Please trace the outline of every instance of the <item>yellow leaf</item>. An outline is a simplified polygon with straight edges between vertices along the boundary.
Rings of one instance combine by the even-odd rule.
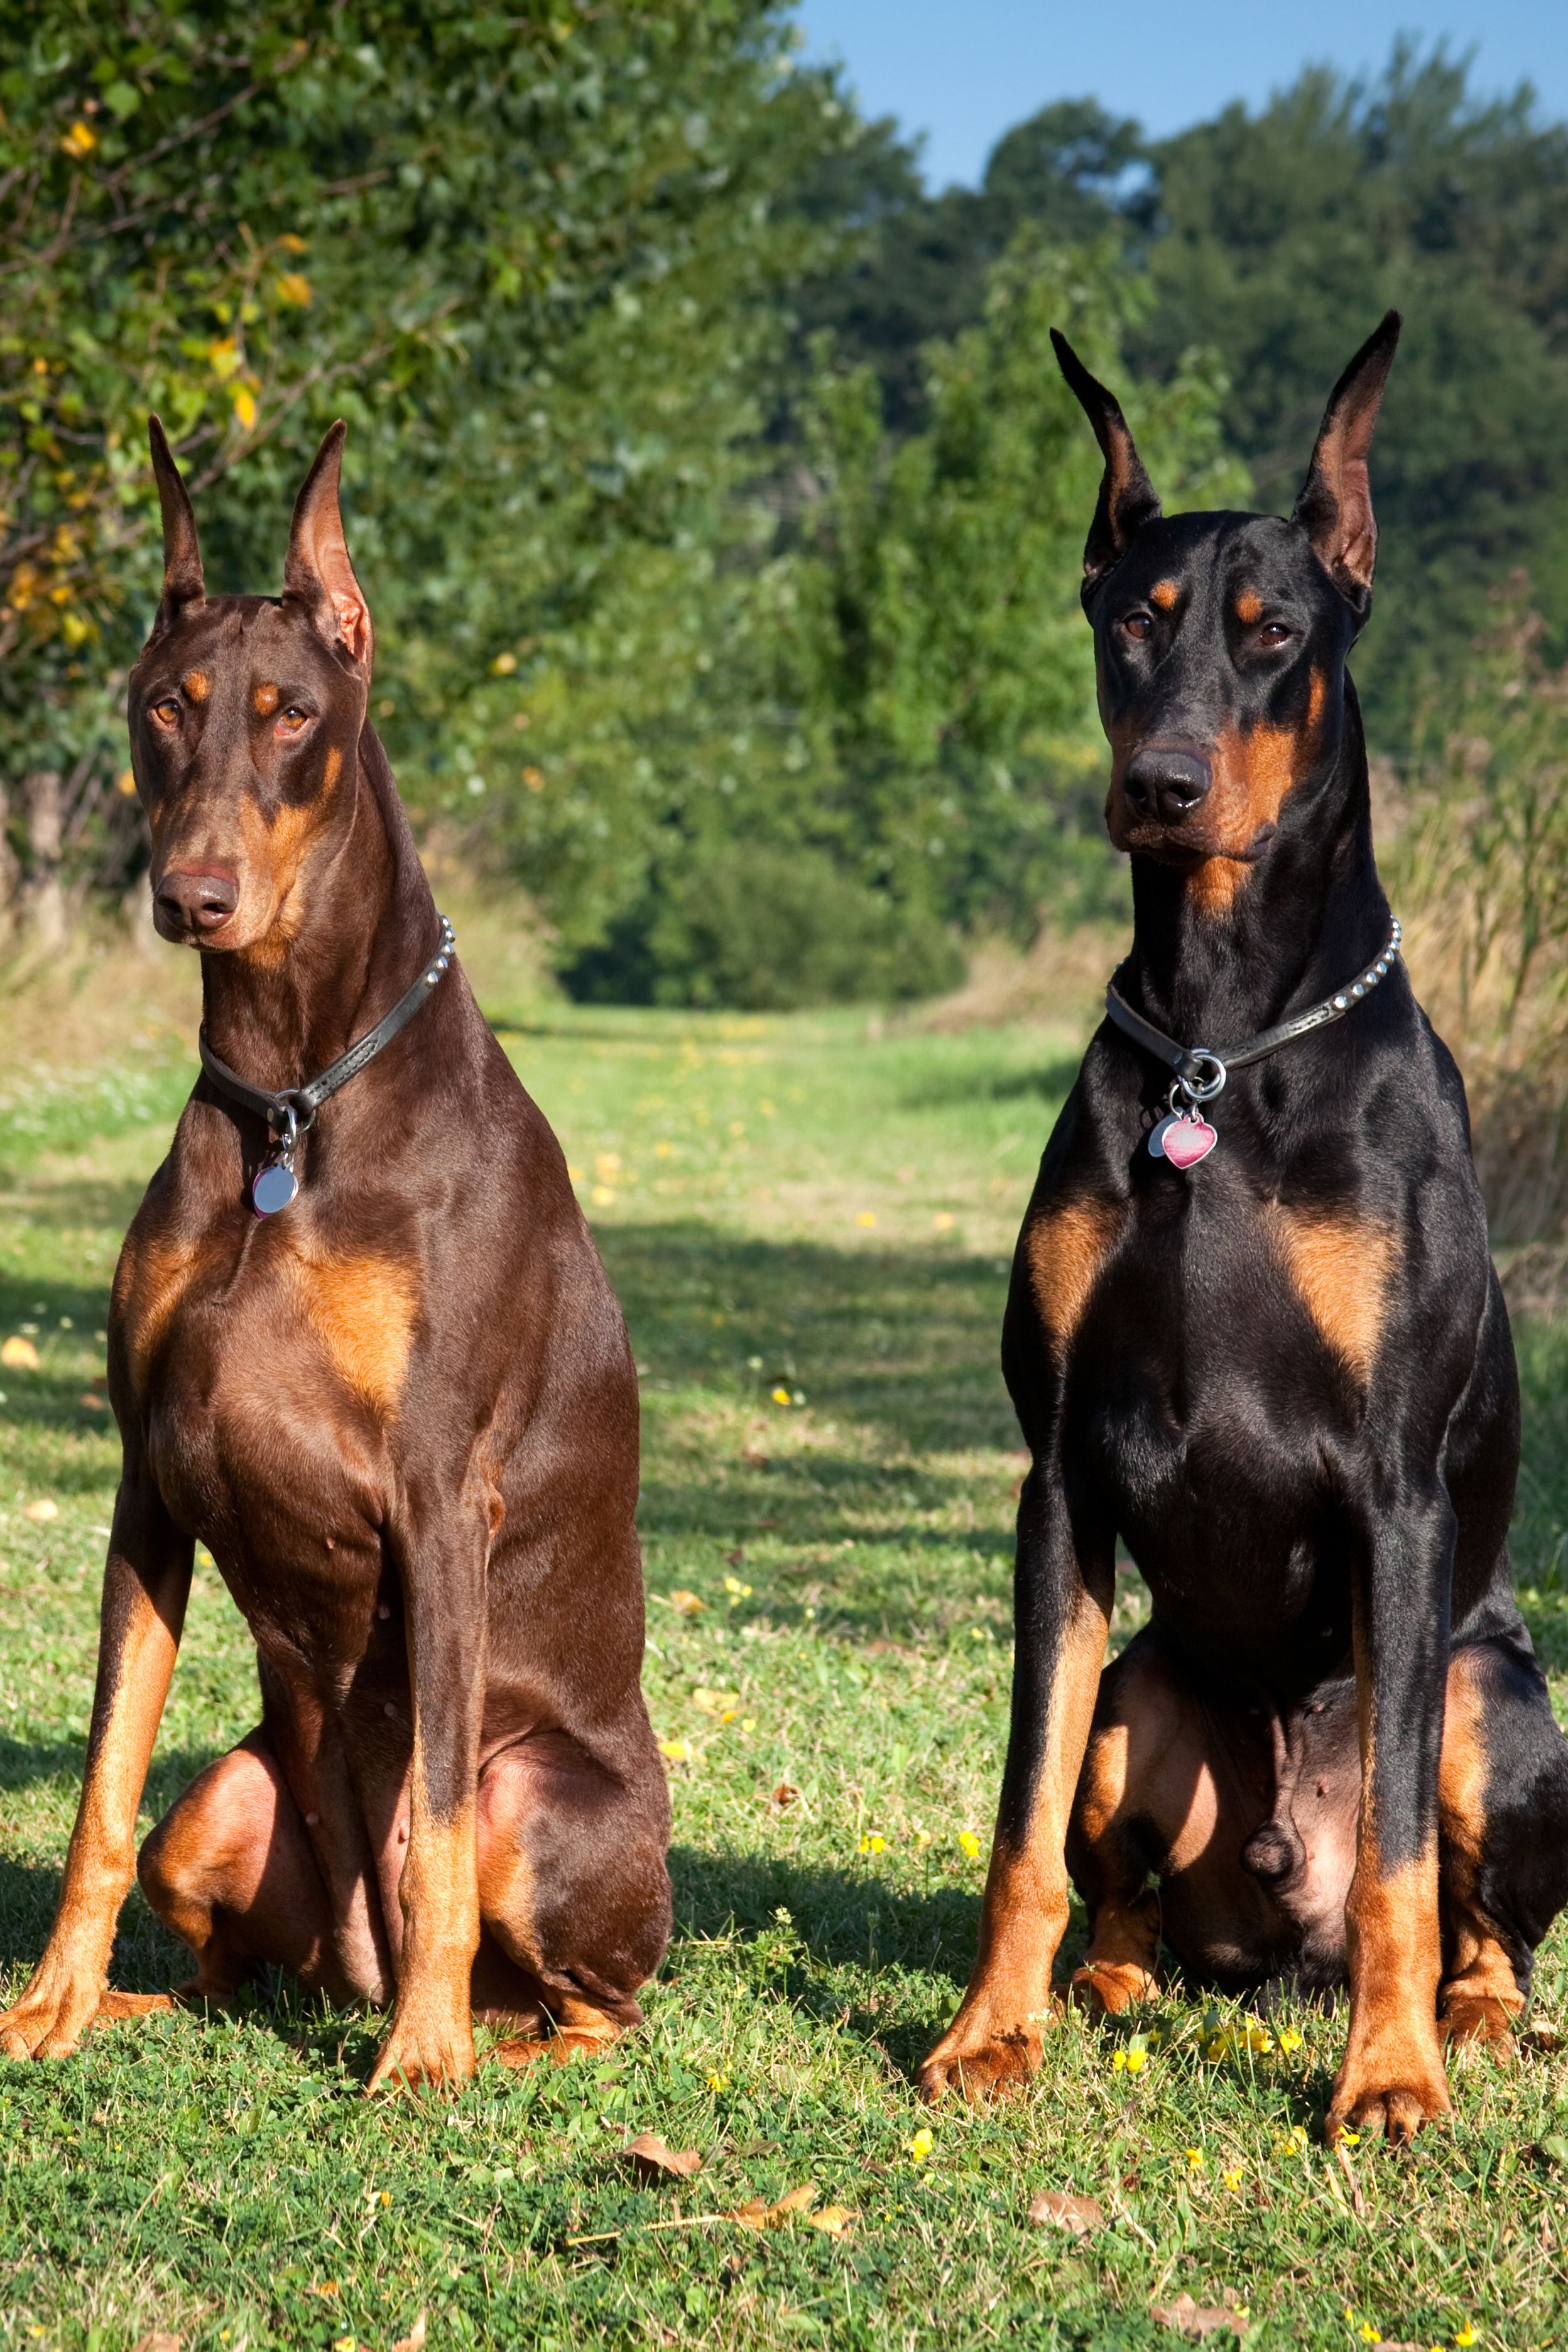
[[[62,150],[79,161],[92,152],[99,142],[96,134],[84,121],[78,119],[60,141]]]
[[[234,392],[233,400],[236,417],[243,430],[249,431],[255,425],[258,410],[254,395],[247,387],[240,386]]]
[[[770,2228],[784,2226],[813,2203],[816,2194],[815,2183],[806,2181],[787,2191],[768,2209],[767,2224]]]
[[[706,1605],[695,1592],[683,1589],[676,1589],[668,1595],[668,1603],[679,1613],[691,1616],[703,1612]]]
[[[58,1517],[58,1506],[52,1498],[43,1497],[26,1506],[22,1515],[26,1520],[36,1523],[45,1523],[52,1521]]]
[[[0,1347],[0,1364],[11,1370],[37,1370],[40,1360],[37,1349],[29,1339],[20,1336],[11,1336]]]
[[[298,307],[309,307],[312,299],[312,290],[309,280],[303,274],[296,271],[281,275],[277,281],[277,291],[281,300]]]
[[[689,1743],[682,1739],[670,1739],[657,1742],[658,1752],[668,1761],[679,1763],[689,1763],[693,1756]]]
[[[127,767],[117,774],[115,781],[116,790],[122,795],[128,798],[135,796],[137,788],[133,769]]]

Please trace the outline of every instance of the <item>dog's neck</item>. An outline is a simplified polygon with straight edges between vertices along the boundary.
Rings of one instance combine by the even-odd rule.
[[[299,1086],[320,1073],[396,1002],[434,949],[438,926],[433,900],[383,749],[367,719],[359,741],[353,770],[352,813],[321,856],[301,869],[297,930],[281,937],[293,910],[255,950],[203,956],[203,1020],[208,1041],[218,1055],[250,1083],[276,1090]]]
[[[1220,914],[1205,909],[1184,873],[1135,854],[1132,858],[1134,938],[1127,982],[1134,1003],[1166,1033],[1187,1045],[1229,1046],[1336,991],[1377,956],[1387,941],[1392,919],[1373,858],[1365,740],[1353,688],[1347,677],[1340,740],[1327,772],[1311,784],[1307,823],[1286,823],[1256,866],[1240,878],[1231,906]]]

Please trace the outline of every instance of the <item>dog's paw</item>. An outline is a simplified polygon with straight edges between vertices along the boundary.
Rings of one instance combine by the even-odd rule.
[[[916,2081],[922,2098],[933,2103],[952,2092],[971,2102],[1022,2088],[1038,2069],[1042,2055],[1042,2036],[1039,2022],[1030,2020],[1006,2030],[986,2030],[960,2017],[921,2065]]]
[[[1447,2042],[1459,2048],[1489,2048],[1495,2058],[1503,2063],[1517,2053],[1516,2014],[1502,1999],[1491,1994],[1454,1994],[1444,1996],[1440,2005],[1439,2028]]]
[[[1382,2133],[1395,2146],[1410,2141],[1424,2124],[1445,2121],[1451,2111],[1452,2101],[1435,2034],[1431,2055],[1405,2048],[1381,2064],[1374,2046],[1354,2060],[1349,2053],[1337,2080],[1325,2126],[1325,2137],[1332,2147],[1348,2128],[1364,2136]]]
[[[471,2026],[468,2019],[400,2013],[395,2015],[367,2084],[367,2094],[391,2089],[452,2086],[473,2075],[476,2062]]]
[[[1093,2015],[1112,2016],[1153,1998],[1158,1981],[1153,1972],[1133,1962],[1089,1961],[1075,1969],[1069,1981],[1069,2000]]]
[[[17,2002],[0,2016],[0,2055],[13,2059],[64,2057],[76,2050],[83,2034],[93,2027],[172,2007],[167,1996],[137,1996],[108,1991],[100,1980],[51,1971],[43,1964]]]

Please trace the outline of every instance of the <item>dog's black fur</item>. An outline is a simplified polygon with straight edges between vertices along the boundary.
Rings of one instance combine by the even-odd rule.
[[[1279,1978],[1352,1985],[1351,2031],[1328,2121],[1405,2136],[1449,2106],[1440,2036],[1508,2034],[1527,1991],[1531,1953],[1568,1895],[1568,1752],[1511,1593],[1506,1539],[1518,1467],[1519,1391],[1507,1314],[1490,1259],[1460,1076],[1398,966],[1342,1021],[1236,1073],[1210,1114],[1218,1147],[1186,1173],[1146,1149],[1171,1076],[1109,1022],[1098,1031],[1047,1150],[1020,1238],[1005,1331],[1005,1370],[1034,1460],[1019,1508],[1013,1721],[977,1965],[962,2011],[923,2069],[927,2092],[996,2085],[1037,2064],[1070,1871],[1089,1908],[1092,1943],[1074,1990],[1110,2011],[1150,1991],[1161,1935],[1188,1971],[1237,1990]],[[1187,1045],[1235,1044],[1343,987],[1384,950],[1392,919],[1373,860],[1365,744],[1346,658],[1367,614],[1375,544],[1366,457],[1399,326],[1391,314],[1336,386],[1292,520],[1219,511],[1164,520],[1116,403],[1058,340],[1063,372],[1094,424],[1107,467],[1084,564],[1103,719],[1114,752],[1108,824],[1132,860],[1136,936],[1120,986],[1136,1010]],[[1100,1676],[1118,1536],[1149,1582],[1152,1622]]]

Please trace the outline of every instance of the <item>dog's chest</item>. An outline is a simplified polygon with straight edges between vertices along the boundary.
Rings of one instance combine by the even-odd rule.
[[[230,1218],[186,1233],[170,1223],[132,1233],[117,1279],[114,1308],[133,1402],[159,1486],[174,1515],[218,1548],[226,1525],[244,1528],[248,1549],[266,1528],[276,1557],[315,1567],[327,1546],[351,1541],[355,1528],[384,1517],[399,1423],[420,1321],[418,1267],[388,1249],[348,1248],[327,1238],[306,1213],[289,1212],[292,1223],[237,1228]]]

